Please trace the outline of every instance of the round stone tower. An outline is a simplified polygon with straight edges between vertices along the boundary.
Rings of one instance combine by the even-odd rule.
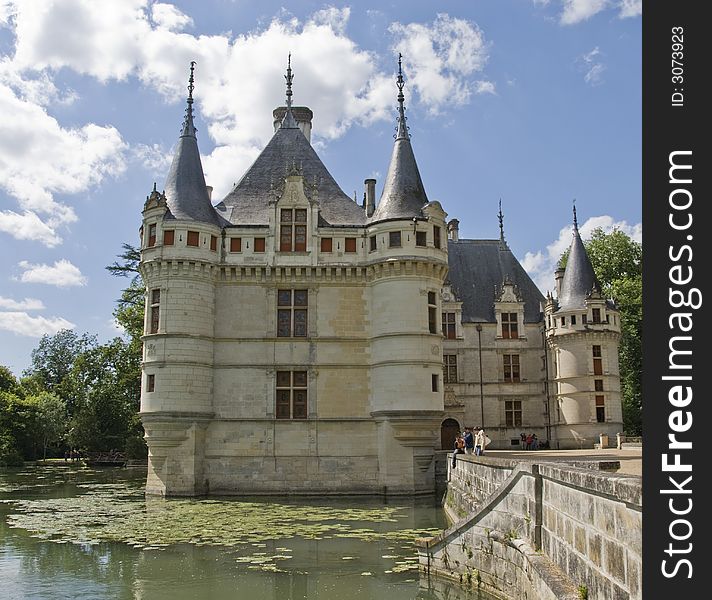
[[[192,111],[193,69],[191,64],[188,104],[182,130],[163,193],[153,190],[145,204],[143,214],[140,269],[146,288],[146,309],[142,371],[141,415],[149,451],[147,493],[166,495],[192,495],[204,493],[203,460],[205,426],[212,415],[213,377],[213,349],[215,306],[215,270],[221,254],[221,230],[219,219],[210,202],[210,189],[206,186],[198,149]]]
[[[591,448],[596,444],[614,440],[616,434],[622,432],[622,409],[618,353],[620,334],[620,314],[613,302],[604,298],[579,233],[574,207],[573,239],[563,277],[557,280],[557,299],[548,294],[544,312],[547,349],[549,356],[549,377],[552,382],[552,444],[560,449]]]
[[[370,261],[369,270],[372,297],[371,338],[371,414],[378,426],[380,482],[385,493],[415,493],[432,491],[434,479],[433,451],[439,441],[439,427],[443,412],[442,347],[440,292],[447,274],[448,267],[445,213],[438,202],[429,202],[418,169],[406,125],[401,64],[399,59],[398,94],[399,109],[398,130],[382,195],[367,228]]]

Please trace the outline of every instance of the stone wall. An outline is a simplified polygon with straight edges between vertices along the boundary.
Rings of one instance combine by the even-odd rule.
[[[442,575],[460,580],[465,586],[480,586],[501,597],[533,600],[580,598],[585,590],[589,600],[641,599],[641,533],[642,486],[640,477],[603,473],[592,469],[558,463],[518,462],[493,458],[458,455],[455,469],[449,466],[445,507],[455,524],[437,537],[420,540],[419,547],[421,569],[432,576]]]

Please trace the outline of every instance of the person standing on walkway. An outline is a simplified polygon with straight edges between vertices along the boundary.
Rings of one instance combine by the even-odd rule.
[[[474,440],[474,436],[471,427],[467,427],[465,430],[464,440],[465,442],[465,453],[470,455],[474,453],[475,444]]]
[[[486,443],[486,438],[485,433],[482,427],[478,427],[476,431],[474,442],[475,444],[475,455],[479,456],[483,455]]]

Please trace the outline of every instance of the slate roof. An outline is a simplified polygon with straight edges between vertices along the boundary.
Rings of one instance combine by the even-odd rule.
[[[344,193],[328,171],[300,129],[292,119],[278,129],[262,152],[233,189],[216,207],[219,214],[232,224],[247,225],[268,225],[268,201],[274,198],[274,192],[283,187],[288,168],[296,167],[304,177],[305,191],[309,197],[310,192],[307,186],[317,182],[321,224],[342,225],[364,225],[366,221],[365,211],[360,205]],[[292,113],[288,112],[285,119]]]
[[[483,322],[495,322],[494,306],[496,289],[499,292],[506,277],[517,287],[524,302],[524,321],[528,323],[538,323],[541,319],[540,304],[545,298],[508,247],[499,240],[462,240],[448,242],[449,264],[449,281],[454,293],[462,303],[462,323]]]
[[[380,199],[370,221],[375,222],[389,219],[404,218],[410,219],[414,217],[422,216],[422,207],[427,204],[428,200],[417,165],[409,137],[406,133],[396,138],[389,167]]]
[[[586,296],[596,287],[600,291],[601,287],[597,279],[592,265],[579,234],[578,227],[574,225],[574,234],[561,286],[561,290],[558,300],[559,310],[584,309]]]

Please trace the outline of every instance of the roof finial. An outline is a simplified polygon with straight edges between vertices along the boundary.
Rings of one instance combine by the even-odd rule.
[[[291,111],[292,103],[292,89],[291,89],[293,77],[291,67],[291,51],[288,56],[288,62],[287,73],[285,77],[287,85],[286,96],[286,101],[287,109]]]
[[[190,71],[188,91],[187,105],[181,136],[190,135],[195,136],[196,129],[193,123],[193,110],[192,106],[194,101],[193,99],[194,81],[194,69],[196,62],[191,60],[190,65]]]
[[[399,105],[398,112],[399,112],[396,139],[411,139],[406,124],[403,89],[404,85],[404,81],[402,69],[402,54],[399,52],[397,85],[399,92],[397,97]]]
[[[504,233],[503,222],[504,216],[502,212],[502,204],[501,199],[500,197],[499,204],[499,209],[498,216],[500,232],[500,240],[501,242],[505,242]]]
[[[578,232],[578,226],[576,209],[575,202],[576,201],[574,198],[573,203],[573,223],[575,232]]]
[[[285,77],[287,89],[286,90],[286,112],[281,124],[281,128],[298,128],[298,125],[292,113],[292,86],[293,76],[291,66],[291,51],[288,56],[288,65]]]

